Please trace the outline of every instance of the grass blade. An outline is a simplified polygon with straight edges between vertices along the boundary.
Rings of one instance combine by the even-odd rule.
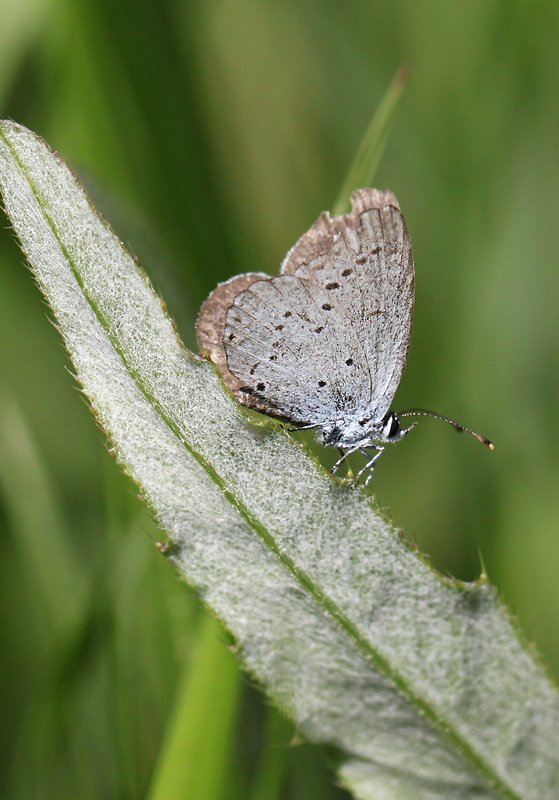
[[[232,748],[235,718],[238,706],[240,683],[240,675],[232,655],[228,653],[221,640],[222,630],[211,617],[207,617],[203,623],[196,661],[186,672],[179,695],[174,717],[160,756],[149,800],[183,800],[190,797],[208,800],[221,800],[225,795],[228,760],[227,756]]]
[[[383,153],[393,117],[404,88],[408,75],[408,68],[400,68],[395,75],[369,125],[348,172],[332,210],[333,216],[343,214],[350,210],[350,198],[352,191],[360,187],[371,186]]]

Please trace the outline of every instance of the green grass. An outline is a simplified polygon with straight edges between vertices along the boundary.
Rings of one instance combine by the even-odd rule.
[[[391,3],[194,3],[70,2],[43,3],[43,23],[31,2],[11,26],[10,48],[0,48],[0,117],[11,116],[45,136],[79,171],[96,202],[143,262],[191,346],[196,309],[217,281],[250,269],[274,270],[287,249],[323,208],[332,204],[371,117],[397,67],[409,63],[411,72],[375,182],[397,193],[413,237],[417,274],[417,303],[411,353],[396,405],[424,405],[452,414],[497,441],[494,455],[435,423],[425,423],[380,463],[374,486],[380,502],[442,569],[467,580],[480,573],[479,550],[486,568],[557,676],[559,670],[557,569],[559,564],[557,406],[559,383],[557,193],[557,7],[555,3]],[[60,342],[9,234],[0,237],[0,449],[1,689],[2,708],[0,794],[8,800],[157,797],[161,750],[176,736],[185,736],[185,780],[199,780],[198,800],[339,798],[321,755],[297,742],[293,729],[269,710],[247,678],[232,671],[226,636],[215,634],[197,600],[153,546],[158,534],[129,482],[120,476],[68,371]],[[208,693],[208,703],[218,703],[218,725],[208,727],[196,712],[213,675],[224,696]]]

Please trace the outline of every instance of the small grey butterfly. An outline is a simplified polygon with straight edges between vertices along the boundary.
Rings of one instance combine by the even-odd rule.
[[[494,446],[489,439],[447,417],[421,408],[396,412],[389,410],[404,369],[409,345],[414,298],[414,270],[410,238],[396,198],[389,190],[361,189],[353,192],[351,213],[333,218],[325,211],[287,254],[278,277],[260,273],[244,273],[218,286],[202,306],[197,323],[199,350],[216,364],[227,386],[242,404],[293,423],[300,428],[317,428],[323,444],[337,447],[342,455],[332,470],[336,471],[349,454],[359,452],[367,457],[366,465],[355,476],[371,479],[375,463],[388,443],[400,441],[416,424],[401,428],[401,418],[424,415],[448,422],[458,431],[467,431],[492,450]]]

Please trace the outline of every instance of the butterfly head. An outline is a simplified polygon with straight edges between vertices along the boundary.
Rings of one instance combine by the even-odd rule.
[[[407,428],[403,428],[400,423],[398,416],[395,412],[389,411],[382,420],[381,437],[381,443],[393,443],[399,441],[411,431],[415,427],[417,423],[414,423]]]
[[[394,443],[400,440],[415,427],[415,423],[406,428],[401,427],[397,413],[389,412],[380,421],[369,418],[344,420],[340,419],[334,425],[323,428],[322,433],[322,441],[324,445],[334,446],[343,449],[364,447]]]

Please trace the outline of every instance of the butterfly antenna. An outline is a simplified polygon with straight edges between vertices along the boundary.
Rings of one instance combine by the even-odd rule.
[[[402,412],[397,412],[396,415],[398,419],[411,416],[424,416],[429,417],[446,422],[452,426],[457,432],[463,432],[465,431],[469,433],[480,442],[491,450],[495,450],[495,444],[486,437],[469,428],[446,416],[424,409],[417,408],[419,409],[409,409]]]

